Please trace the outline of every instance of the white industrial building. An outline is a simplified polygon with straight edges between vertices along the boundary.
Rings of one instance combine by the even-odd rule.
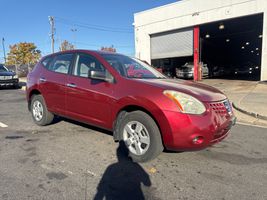
[[[267,0],[183,0],[134,14],[135,38],[135,45],[136,57],[146,61],[157,67],[163,67],[167,68],[175,74],[175,70],[187,62],[193,62],[195,71],[199,68],[199,63],[203,63],[208,65],[210,71],[222,70],[224,74],[231,74],[234,76],[240,74],[246,77],[253,76],[255,80],[267,80],[267,43],[266,39],[267,29]],[[246,75],[246,69],[250,71]]]

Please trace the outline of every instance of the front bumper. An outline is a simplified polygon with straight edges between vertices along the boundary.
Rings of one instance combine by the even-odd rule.
[[[0,86],[11,86],[18,85],[19,81],[19,79],[17,78],[13,79],[3,80],[0,80]]]
[[[176,75],[178,78],[193,78],[193,73],[191,72],[177,72]]]
[[[163,134],[163,139],[165,147],[170,150],[180,151],[197,150],[203,149],[209,146],[219,142],[224,139],[228,135],[230,130],[235,123],[236,122],[236,118],[233,113],[218,114],[210,108],[208,108],[206,113],[202,115],[193,115],[185,114],[177,112],[169,111],[164,111],[164,114],[167,119],[168,123],[166,130],[171,131]],[[199,143],[194,143],[194,139],[201,138],[203,142]]]

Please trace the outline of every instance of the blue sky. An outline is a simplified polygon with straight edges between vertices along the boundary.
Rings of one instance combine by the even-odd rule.
[[[133,14],[144,10],[174,2],[177,0],[97,0],[99,1],[79,0],[74,1],[52,0],[1,0],[0,23],[0,36],[5,38],[6,51],[9,51],[8,45],[20,42],[34,42],[41,51],[43,55],[50,53],[50,40],[49,35],[50,29],[48,16],[55,16],[56,33],[55,38],[56,40],[55,49],[58,50],[60,42],[66,39],[76,44],[77,48],[88,49],[100,49],[101,46],[107,46],[114,45],[117,51],[129,55],[134,55],[134,36],[132,22],[133,24]],[[3,61],[3,53],[1,44],[0,53],[0,62]],[[90,27],[110,30],[112,31],[98,31]],[[72,32],[71,29],[76,29],[77,31]]]

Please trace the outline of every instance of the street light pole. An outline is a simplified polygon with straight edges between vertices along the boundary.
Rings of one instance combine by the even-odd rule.
[[[4,54],[4,60],[6,64],[6,57],[5,46],[4,42],[5,42],[4,36],[2,39],[3,52]]]

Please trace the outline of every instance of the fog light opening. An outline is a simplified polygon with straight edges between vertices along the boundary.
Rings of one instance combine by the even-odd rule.
[[[204,141],[204,137],[200,136],[195,136],[197,137],[194,137],[192,141],[194,145],[195,144],[202,144]]]

